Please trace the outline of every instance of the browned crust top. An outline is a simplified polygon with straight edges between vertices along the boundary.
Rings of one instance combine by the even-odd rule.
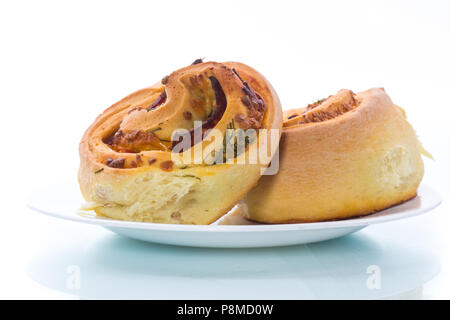
[[[95,172],[103,173],[107,170],[139,169],[143,168],[174,169],[174,166],[167,166],[174,143],[171,139],[174,131],[181,128],[192,131],[194,121],[201,121],[205,129],[214,128],[224,131],[232,120],[237,128],[245,129],[271,128],[277,121],[277,114],[281,114],[281,107],[275,92],[266,79],[257,72],[244,64],[232,62],[225,63],[207,62],[196,60],[194,64],[180,69],[163,78],[153,86],[137,91],[105,110],[86,131],[80,144],[80,155],[88,160]]]

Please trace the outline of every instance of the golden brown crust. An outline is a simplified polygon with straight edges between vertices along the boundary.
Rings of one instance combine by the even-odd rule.
[[[98,214],[118,219],[157,222],[206,224],[212,222],[232,208],[258,181],[263,164],[234,165],[230,163],[211,165],[205,161],[184,163],[184,155],[193,155],[193,148],[183,149],[175,160],[171,151],[176,145],[172,135],[178,129],[193,130],[194,121],[202,121],[204,131],[213,128],[223,133],[234,120],[236,128],[282,128],[282,116],[280,102],[274,90],[263,76],[248,66],[234,62],[221,63],[211,62],[199,63],[177,70],[153,86],[138,91],[126,97],[104,111],[86,131],[80,144],[80,160],[79,181],[83,196]],[[201,148],[205,149],[209,146],[206,138]],[[259,147],[251,144],[248,148]]]
[[[368,214],[384,209],[414,197],[423,175],[423,165],[420,154],[420,145],[413,130],[400,111],[392,102],[384,90],[378,88],[355,94],[348,90],[344,90],[311,108],[303,108],[285,112],[283,134],[280,143],[280,169],[277,175],[263,177],[247,197],[250,219],[261,222],[276,223],[306,222],[342,219]]]

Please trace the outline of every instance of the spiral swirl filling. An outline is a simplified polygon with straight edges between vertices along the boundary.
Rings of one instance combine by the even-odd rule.
[[[228,108],[227,93],[220,81],[226,81],[229,87],[230,77],[240,90],[238,103],[242,105],[243,112],[236,112],[226,127],[245,130],[262,128],[266,109],[266,104],[262,96],[253,89],[251,85],[240,76],[237,71],[224,65],[217,64],[193,74],[189,73],[179,75],[175,72],[161,81],[160,95],[148,105],[132,106],[120,122],[118,129],[102,140],[113,152],[137,154],[136,160],[128,166],[123,158],[107,158],[105,164],[114,168],[138,167],[144,164],[140,160],[140,153],[147,151],[158,151],[179,152],[181,151],[173,151],[184,136],[188,134],[191,142],[188,149],[201,141],[194,137],[195,123],[201,123],[201,129],[202,133],[214,128],[223,117]],[[173,99],[178,102],[183,96],[183,104],[175,106],[175,111],[169,112],[163,109],[171,104],[171,95],[177,95],[175,88],[181,84],[184,92]],[[217,76],[213,71],[220,68],[221,76]],[[180,129],[185,129],[181,135],[176,132]],[[203,63],[197,62],[195,68]],[[150,161],[146,162],[151,165]]]
[[[327,98],[319,100],[307,106],[308,107],[288,111],[283,123],[283,127],[286,128],[304,124],[321,122],[333,119],[348,112],[357,108],[359,104],[356,94],[349,90],[340,90],[338,93]]]

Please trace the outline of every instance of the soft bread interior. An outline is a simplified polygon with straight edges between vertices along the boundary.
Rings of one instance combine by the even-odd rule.
[[[402,146],[397,146],[387,151],[381,161],[380,170],[380,182],[386,187],[394,189],[403,189],[414,183],[417,179],[417,171],[418,163],[416,155],[414,155],[406,148]]]
[[[194,189],[197,179],[190,177],[175,177],[156,172],[152,172],[139,176],[134,176],[126,182],[120,190],[114,189],[109,186],[98,185],[96,189],[96,195],[99,200],[107,200],[104,195],[108,194],[108,198],[115,200],[111,203],[106,202],[103,206],[96,208],[98,215],[103,213],[114,218],[120,218],[125,220],[144,221],[148,219],[147,212],[156,212],[151,218],[156,222],[160,219],[157,212],[163,208],[180,202],[183,199]],[[179,220],[183,218],[174,211],[171,215],[172,220]]]
[[[260,171],[260,165],[229,165],[225,164],[206,168],[193,168],[178,172],[168,173],[155,170],[138,175],[126,175],[92,184],[93,188],[89,194],[90,200],[84,209],[93,210],[99,215],[121,220],[161,223],[188,224],[210,224],[223,215],[218,209],[225,207],[227,213],[236,203],[236,199],[242,199],[246,193],[235,183],[240,179],[253,176]]]

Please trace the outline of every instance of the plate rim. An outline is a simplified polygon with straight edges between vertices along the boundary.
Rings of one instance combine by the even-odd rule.
[[[34,206],[30,199],[26,204],[28,208],[45,215],[71,221],[109,227],[127,228],[141,230],[164,231],[187,232],[276,232],[289,231],[312,230],[365,226],[398,220],[419,215],[431,211],[437,207],[442,203],[442,197],[438,191],[431,187],[425,184],[420,184],[418,194],[422,190],[426,190],[433,194],[433,200],[429,206],[422,208],[412,209],[405,212],[399,212],[388,215],[378,216],[368,215],[364,217],[346,219],[342,220],[285,224],[242,225],[200,225],[178,224],[169,224],[115,220],[107,218],[91,217],[82,216],[79,210],[71,214],[50,212]],[[391,208],[403,205],[415,199],[417,196],[403,203],[377,212],[378,213],[382,212]]]

